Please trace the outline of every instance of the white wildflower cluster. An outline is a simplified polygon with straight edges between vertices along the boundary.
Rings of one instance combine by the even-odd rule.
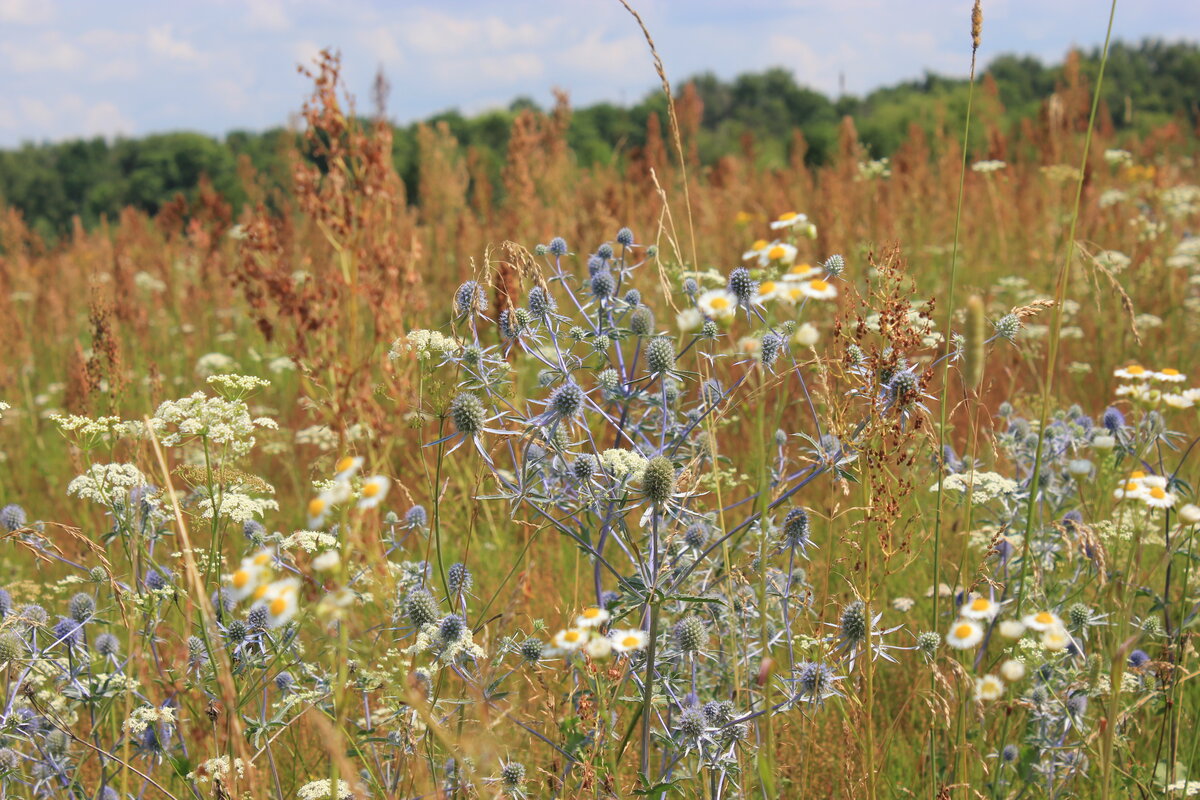
[[[187,779],[196,783],[201,784],[211,781],[215,784],[225,784],[232,771],[236,771],[237,780],[241,780],[245,774],[245,763],[241,758],[234,759],[232,769],[229,756],[220,756],[205,761],[194,771],[187,774]]]
[[[3,418],[3,413],[11,408],[11,405],[5,402],[0,401],[0,418]]]
[[[442,636],[438,624],[429,623],[423,625],[414,643],[403,651],[405,654],[412,655],[423,652],[436,652],[439,659],[448,664],[471,660],[481,661],[487,658],[486,651],[474,641],[470,627],[465,624],[461,625],[456,638],[449,640]]]
[[[943,489],[970,495],[972,503],[985,503],[995,499],[1010,496],[1018,490],[1019,484],[1014,480],[994,472],[969,471],[948,475],[944,478],[942,484]],[[938,483],[930,486],[930,491],[938,491]]]
[[[134,710],[122,725],[123,730],[130,734],[137,735],[142,733],[152,725],[163,724],[175,724],[175,709],[169,706],[160,707],[150,706],[143,706]]]
[[[79,415],[54,413],[50,415],[49,419],[58,426],[62,432],[73,434],[79,441],[97,442],[102,441],[114,436],[120,436],[124,430],[124,424],[117,416],[103,416],[95,418]]]
[[[1160,193],[1163,209],[1167,215],[1177,219],[1185,219],[1200,213],[1200,186],[1185,184],[1164,188]]]
[[[306,554],[337,547],[338,543],[337,537],[324,532],[308,530],[297,531],[281,540],[279,544],[280,548],[284,550],[302,549]]]
[[[1007,165],[1003,160],[983,160],[972,164],[972,170],[978,173],[987,174],[993,173],[1004,169]]]
[[[398,338],[393,344],[389,352],[389,358],[393,360],[398,359],[409,353],[415,353],[418,360],[424,361],[430,359],[436,355],[445,355],[457,351],[459,346],[457,341],[437,331],[420,329],[411,332],[405,337]]]
[[[1108,208],[1125,202],[1128,198],[1127,193],[1119,189],[1108,189],[1100,194],[1098,201],[1099,208]]]
[[[858,173],[855,180],[866,181],[888,178],[891,174],[889,159],[885,157],[880,159],[869,160],[865,162],[858,162],[857,167]]]
[[[75,478],[68,484],[67,491],[68,495],[102,504],[109,505],[118,500],[127,500],[129,490],[148,485],[148,481],[138,468],[131,464],[94,464],[83,474]]]
[[[134,283],[136,287],[144,291],[158,294],[167,290],[167,284],[157,277],[150,273],[145,271],[140,271],[134,275]]]
[[[232,357],[216,352],[205,355],[199,358],[195,366],[196,377],[206,378],[217,374],[231,372],[237,368],[238,364]]]
[[[635,452],[620,448],[614,448],[603,451],[600,460],[605,469],[617,479],[628,478],[636,482],[640,479],[648,462],[646,458]]]
[[[242,397],[270,385],[270,381],[259,377],[234,374],[220,374],[207,377],[207,383],[214,386],[224,397]]]
[[[1120,251],[1112,250],[1106,250],[1098,253],[1094,256],[1094,260],[1097,264],[1113,274],[1119,274],[1131,265],[1132,262],[1129,256]]]
[[[319,779],[308,783],[298,789],[297,796],[300,800],[349,800],[354,797],[349,783],[344,780],[339,779],[336,797],[333,793],[331,781],[327,779]]]
[[[215,514],[223,519],[239,524],[256,519],[263,518],[267,510],[279,510],[279,502],[269,498],[257,498],[239,491],[219,491],[215,498],[203,497],[198,504],[202,519],[212,519]]]
[[[159,429],[175,428],[162,438],[163,446],[179,446],[194,438],[203,438],[216,448],[227,448],[234,456],[247,454],[255,444],[254,431],[259,428],[277,429],[277,424],[267,417],[252,418],[246,404],[242,401],[207,396],[201,391],[190,396],[161,404],[154,416],[154,426]]]
[[[1122,149],[1111,148],[1105,150],[1104,157],[1105,161],[1111,166],[1127,166],[1133,164],[1133,156],[1130,151]]]

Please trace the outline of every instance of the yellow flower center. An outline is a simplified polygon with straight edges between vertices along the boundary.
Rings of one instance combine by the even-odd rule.
[[[1157,500],[1163,500],[1166,496],[1166,492],[1162,488],[1158,487],[1153,487],[1150,491],[1150,496]]]
[[[1159,371],[1162,375],[1173,376],[1177,376],[1181,374],[1178,369],[1170,368],[1165,368]]]
[[[765,240],[757,240],[752,245],[751,249],[755,251],[760,251],[768,247],[769,243]]]
[[[793,266],[789,271],[793,274],[804,274],[808,272],[812,269],[811,265],[807,263],[801,263]]]
[[[244,588],[250,582],[250,576],[249,572],[243,569],[241,569],[234,573],[231,581],[234,587],[238,589]]]
[[[812,289],[816,291],[824,291],[828,289],[829,285],[826,281],[819,279],[814,279],[809,284]]]
[[[636,636],[631,635],[623,638],[621,642],[622,646],[628,648],[634,648],[640,644],[640,639]]]
[[[320,498],[313,498],[308,505],[308,512],[310,516],[319,516],[326,510],[326,502]]]
[[[797,217],[797,213],[793,212],[787,212],[779,216],[778,221],[784,222],[793,220]]]
[[[1125,371],[1130,374],[1142,374],[1146,371],[1144,367],[1134,364],[1126,367]]]
[[[716,297],[711,302],[713,309],[722,310],[729,306],[729,302],[727,298],[723,297]]]
[[[601,616],[601,610],[596,607],[592,607],[585,609],[582,615],[585,618],[589,619],[593,619],[597,618]]]
[[[269,608],[270,613],[274,616],[278,616],[282,614],[286,611],[288,604],[287,599],[281,595],[270,603]]]
[[[954,635],[959,639],[966,639],[974,633],[974,629],[971,625],[965,624],[961,624],[954,629]]]
[[[364,485],[362,491],[362,495],[367,498],[373,497],[379,493],[381,488],[379,484],[374,482]]]
[[[780,245],[771,248],[768,252],[768,258],[774,260],[781,259],[787,254],[786,248]]]
[[[1136,491],[1141,487],[1136,482],[1130,481],[1125,484],[1125,491],[1130,492]]]
[[[1141,471],[1135,471],[1130,474],[1130,480],[1135,480],[1140,479],[1146,477],[1145,473]]]
[[[1054,616],[1048,612],[1044,611],[1039,613],[1035,616],[1035,620],[1040,624],[1048,625],[1054,622]]]
[[[335,469],[336,472],[343,472],[351,468],[354,463],[354,457],[344,457],[337,462]]]
[[[792,300],[796,300],[800,298],[803,293],[800,289],[796,288],[789,290],[789,296]]]
[[[265,584],[257,588],[252,596],[254,600],[258,600],[263,598],[269,590],[269,586]]]
[[[580,634],[576,631],[572,630],[566,632],[564,636],[564,640],[568,642],[573,643],[580,639]]]
[[[981,597],[974,600],[971,605],[972,610],[981,612],[989,609],[992,603],[987,599]]]
[[[760,285],[759,294],[766,295],[773,293],[776,288],[776,283],[772,281],[766,281]]]
[[[263,552],[254,556],[253,563],[258,566],[265,566],[269,562],[271,557],[269,553]]]

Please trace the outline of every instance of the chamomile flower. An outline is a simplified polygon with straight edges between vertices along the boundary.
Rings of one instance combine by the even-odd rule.
[[[1048,611],[1042,611],[1024,616],[1022,620],[1024,625],[1033,630],[1039,632],[1044,632],[1056,628],[1062,628],[1063,624],[1061,618],[1052,612]]]
[[[299,580],[292,578],[288,578],[270,584],[263,598],[268,614],[268,623],[270,627],[277,628],[286,624],[294,617],[298,610]]]
[[[1124,483],[1112,493],[1115,500],[1132,499],[1143,499],[1148,490],[1139,480],[1129,480]]]
[[[1026,633],[1026,625],[1018,620],[1002,620],[998,627],[998,631],[1001,636],[1005,638],[1015,640],[1020,638]]]
[[[789,211],[782,214],[769,224],[772,230],[777,230],[795,227],[807,223],[808,220],[807,215]]]
[[[997,700],[1004,694],[1005,686],[1002,680],[996,676],[990,674],[976,680],[975,689],[975,696],[977,701],[990,701]]]
[[[815,299],[832,299],[838,296],[837,288],[831,283],[819,278],[814,278],[799,285],[804,296]]]
[[[1017,682],[1024,678],[1026,671],[1024,663],[1015,659],[1009,659],[1001,663],[1000,672],[1004,679],[1011,683]]]
[[[644,649],[648,643],[648,636],[646,632],[638,629],[617,629],[610,632],[609,636],[613,649],[620,653],[627,653]]]
[[[240,601],[252,596],[262,583],[264,577],[269,578],[270,574],[261,567],[254,566],[243,561],[240,567],[233,573],[228,578],[230,596],[236,601]]]
[[[1152,378],[1155,380],[1174,383],[1183,382],[1187,377],[1177,369],[1173,368],[1164,368],[1152,373]]]
[[[312,498],[307,505],[307,527],[314,530],[320,529],[324,526],[326,518],[333,506],[331,499],[325,492],[316,497]]]
[[[946,644],[955,649],[969,649],[974,647],[982,641],[984,633],[982,626],[973,620],[959,619],[950,629],[946,636]]]
[[[718,320],[729,320],[735,315],[737,307],[737,300],[732,293],[721,289],[714,289],[702,293],[697,299],[697,303],[700,309],[707,317]]]
[[[611,615],[606,609],[596,606],[586,608],[576,619],[575,623],[577,627],[584,628],[599,627],[605,623],[611,618]]]
[[[822,270],[806,262],[794,263],[782,277],[783,281],[792,281],[797,282],[807,280],[822,274]]]
[[[386,496],[390,487],[390,479],[382,475],[376,475],[364,480],[361,490],[360,497],[356,508],[363,509],[369,509],[378,506]]]
[[[795,261],[797,254],[797,249],[792,245],[785,243],[777,242],[762,251],[759,258],[760,265],[765,267],[773,263],[781,263],[790,264]]]
[[[1176,501],[1176,496],[1171,492],[1160,486],[1147,487],[1141,498],[1149,507],[1158,509],[1172,507]]]
[[[974,620],[991,620],[1000,612],[1000,604],[981,596],[976,596],[963,604],[959,610],[962,617]]]
[[[613,651],[613,644],[609,638],[600,636],[591,638],[584,647],[584,651],[590,659],[600,659],[607,658]]]
[[[1059,626],[1043,631],[1040,639],[1041,643],[1047,650],[1054,651],[1060,651],[1064,650],[1071,644],[1072,640],[1070,635],[1063,627]]]
[[[1114,376],[1120,378],[1128,380],[1150,380],[1156,373],[1153,372],[1138,364],[1131,364],[1125,367],[1114,370]]]
[[[750,249],[743,253],[742,260],[760,259],[765,252],[771,248],[771,243],[764,239],[756,240],[751,246]]]
[[[575,651],[580,649],[586,642],[588,638],[588,634],[585,630],[578,628],[568,628],[558,632],[553,638],[553,642],[556,648],[566,651]]]
[[[1168,393],[1164,393],[1161,397],[1162,402],[1169,407],[1179,409],[1185,409],[1193,407],[1195,404],[1193,400],[1183,394]]]
[[[768,280],[759,284],[758,291],[757,302],[761,303],[770,300],[779,298],[785,290],[785,286],[779,282]]]
[[[339,481],[347,481],[356,474],[364,462],[364,457],[359,457],[347,456],[340,459],[335,466],[335,471],[334,478]]]

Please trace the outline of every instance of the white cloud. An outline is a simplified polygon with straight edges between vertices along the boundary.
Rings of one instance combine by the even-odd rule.
[[[279,31],[288,29],[291,24],[281,0],[247,0],[248,11],[247,18],[247,25],[253,29]]]
[[[7,57],[8,62],[14,71],[25,73],[36,73],[52,71],[65,71],[77,69],[83,63],[83,53],[78,47],[57,32],[46,32],[32,39],[19,43],[11,41],[0,43],[0,53]]]
[[[0,22],[28,25],[46,24],[55,18],[55,6],[48,0],[0,0]]]
[[[81,136],[103,136],[130,135],[136,128],[133,120],[123,113],[114,102],[106,101],[90,102],[77,94],[70,93],[49,100],[37,97],[23,96],[17,99],[15,109],[0,108],[0,119],[5,119],[0,127],[15,131],[22,139],[62,139]]]
[[[199,63],[204,60],[200,54],[190,42],[174,37],[171,24],[167,23],[160,26],[150,28],[147,33],[147,45],[151,52],[171,60],[186,63]]]

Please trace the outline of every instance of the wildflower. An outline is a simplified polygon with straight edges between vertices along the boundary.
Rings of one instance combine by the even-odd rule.
[[[558,649],[566,651],[574,651],[579,649],[586,643],[588,636],[585,630],[577,628],[567,628],[557,633],[553,638],[553,643]]]
[[[789,264],[793,262],[797,255],[797,249],[792,245],[785,243],[776,242],[766,248],[760,253],[759,259],[761,266],[766,266],[772,262],[779,262]]]
[[[1001,675],[1010,683],[1020,681],[1025,675],[1026,670],[1024,664],[1020,661],[1015,659],[1008,659],[1001,664],[1000,671]]]
[[[627,653],[637,651],[645,648],[648,642],[648,635],[644,631],[637,629],[613,629],[609,635],[613,649],[620,653]]]
[[[589,658],[596,660],[606,658],[611,654],[614,648],[610,638],[600,636],[591,638],[584,647],[584,651]]]
[[[798,327],[793,337],[793,341],[798,345],[805,347],[811,347],[815,345],[819,339],[819,332],[815,325],[809,322],[805,322]]]
[[[673,636],[678,649],[686,653],[691,653],[700,650],[708,639],[708,628],[700,617],[693,615],[689,615],[677,622],[673,630]]]
[[[435,622],[440,617],[440,611],[437,602],[426,589],[418,588],[410,592],[404,601],[404,610],[411,622],[418,627]]]
[[[1176,500],[1176,496],[1172,493],[1159,486],[1151,486],[1145,490],[1141,497],[1148,507],[1152,508],[1161,509],[1169,508],[1173,506]]]
[[[522,763],[509,761],[501,766],[500,783],[503,790],[507,793],[512,794],[519,794],[526,779],[526,769]]]
[[[1052,629],[1064,627],[1062,621],[1055,613],[1048,611],[1041,611],[1036,613],[1027,615],[1021,621],[1029,628],[1038,632],[1044,632]]]
[[[7,504],[0,511],[0,525],[8,532],[14,532],[24,527],[27,522],[27,516],[25,511],[20,505],[14,504]]]
[[[1149,380],[1155,374],[1139,364],[1131,364],[1125,367],[1119,368],[1113,372],[1114,376],[1120,378],[1128,380]]]
[[[915,601],[909,597],[897,597],[893,599],[892,604],[893,609],[902,613],[906,613],[912,609],[915,605]]]
[[[996,321],[995,326],[996,335],[1011,342],[1015,341],[1016,337],[1022,326],[1020,318],[1016,315],[1011,313],[1002,317]]]
[[[960,609],[960,615],[965,618],[976,620],[991,620],[1000,612],[1000,605],[989,599],[981,596],[977,596],[962,605]]]
[[[1005,688],[1004,684],[998,677],[989,674],[981,678],[976,679],[975,688],[975,696],[977,701],[986,701],[997,700],[1004,694]]]
[[[742,260],[759,260],[771,246],[771,243],[764,239],[759,239],[754,242],[747,251],[743,253]]]
[[[813,662],[803,662],[797,669],[793,680],[799,690],[800,698],[808,702],[819,704],[829,697],[838,694],[834,685],[840,678],[834,676],[833,669],[827,665]]]
[[[604,624],[611,618],[611,614],[604,608],[594,606],[587,608],[576,618],[575,623],[578,628],[585,628],[599,627]]]
[[[1065,649],[1072,644],[1071,638],[1064,628],[1060,627],[1053,627],[1043,631],[1040,640],[1042,645],[1047,649],[1053,651],[1060,651]]]
[[[335,470],[334,479],[340,481],[347,481],[354,476],[364,463],[363,457],[353,457],[347,456],[339,460],[335,466]]]
[[[700,329],[704,322],[704,316],[702,312],[695,308],[685,308],[676,315],[676,323],[681,332],[688,333]]]
[[[982,641],[984,630],[978,623],[971,620],[959,619],[951,628],[946,637],[946,643],[956,649],[969,649],[974,647]]]
[[[1180,522],[1186,525],[1192,525],[1200,523],[1200,506],[1188,503],[1182,506],[1177,513]]]
[[[643,489],[647,498],[653,503],[660,506],[668,501],[674,491],[676,478],[674,465],[668,459],[662,456],[657,456],[649,461],[645,467],[642,480]]]
[[[737,305],[748,308],[755,297],[757,290],[757,282],[753,280],[748,270],[739,266],[730,273],[727,284],[728,294],[732,295]]]
[[[772,230],[777,230],[804,225],[808,220],[807,215],[789,211],[782,214],[769,224]]]
[[[363,509],[369,509],[378,506],[386,495],[390,487],[390,479],[382,475],[376,475],[364,480],[361,491],[361,496],[356,508]]]
[[[331,780],[327,778],[308,782],[297,790],[297,797],[301,800],[352,800],[354,796],[349,783],[343,779],[338,779],[336,796],[333,790]]]
[[[652,374],[661,374],[674,370],[676,359],[675,347],[671,339],[667,337],[657,337],[650,340],[646,347],[646,361],[648,369]]]
[[[1002,637],[1015,640],[1021,638],[1024,634],[1026,630],[1025,624],[1017,620],[1002,620],[998,627],[998,632]]]
[[[807,511],[803,508],[797,508],[790,509],[785,517],[783,528],[783,536],[784,544],[790,549],[798,549],[805,554],[807,546],[811,543],[810,535],[811,531],[810,519]]]
[[[1140,668],[1146,664],[1151,660],[1149,655],[1144,651],[1140,649],[1136,649],[1131,652],[1128,658],[1128,663],[1130,667],[1136,669]]]
[[[834,285],[820,278],[814,278],[800,285],[799,290],[807,297],[815,299],[831,299],[837,297],[838,292]]]
[[[651,335],[654,330],[654,316],[652,311],[646,306],[639,306],[630,314],[629,324],[630,330],[634,335],[643,337]]]
[[[268,585],[262,598],[268,611],[270,627],[277,628],[286,624],[294,617],[298,610],[298,598],[299,580],[292,578],[287,578]]]
[[[937,649],[941,644],[941,638],[940,634],[930,631],[926,631],[921,633],[917,638],[917,650],[928,660],[932,660],[936,654]]]
[[[1151,374],[1154,380],[1177,383],[1186,380],[1186,376],[1176,369],[1172,368],[1163,368]]]
[[[312,560],[312,567],[315,572],[324,572],[336,569],[339,565],[341,560],[338,551],[334,550],[327,550],[320,554]]]
[[[536,662],[541,659],[543,652],[544,646],[541,640],[534,638],[527,638],[520,646],[518,652],[525,661],[530,662]]]

